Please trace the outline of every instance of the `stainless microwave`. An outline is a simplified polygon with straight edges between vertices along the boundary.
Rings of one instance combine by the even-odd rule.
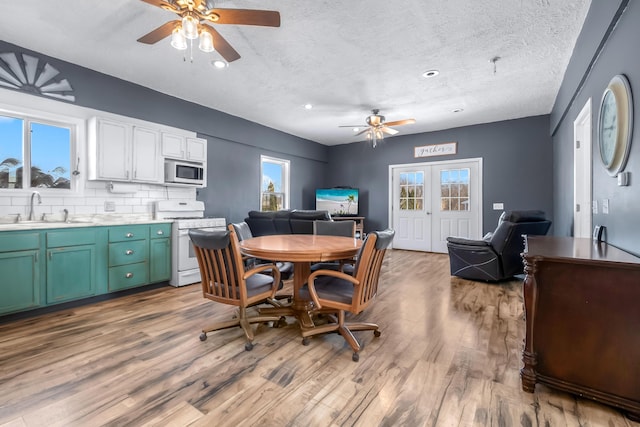
[[[204,185],[204,165],[200,163],[192,163],[174,160],[165,160],[164,169],[165,182],[170,183],[175,183],[199,185]]]

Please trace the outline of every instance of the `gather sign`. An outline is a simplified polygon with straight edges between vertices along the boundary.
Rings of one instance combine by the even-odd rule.
[[[414,158],[448,155],[457,154],[457,142],[448,142],[446,143],[437,144],[415,147],[414,148]]]

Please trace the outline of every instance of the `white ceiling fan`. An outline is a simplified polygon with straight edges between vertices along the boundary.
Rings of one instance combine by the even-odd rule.
[[[367,125],[365,129],[355,134],[358,135],[366,134],[367,139],[372,141],[373,147],[375,148],[378,141],[384,140],[384,133],[392,136],[397,134],[399,131],[390,127],[395,126],[399,126],[408,124],[412,124],[416,122],[414,118],[400,120],[389,122],[385,122],[385,117],[379,114],[380,109],[373,109],[372,114],[366,117],[366,123]],[[341,127],[349,127],[358,130],[363,126],[359,125],[342,125]]]

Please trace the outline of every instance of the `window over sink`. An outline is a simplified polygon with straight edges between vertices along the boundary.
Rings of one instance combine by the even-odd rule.
[[[71,189],[71,177],[73,166],[72,157],[75,135],[75,125],[68,123],[64,123],[16,114],[12,115],[0,115],[0,189],[25,189],[36,188]]]

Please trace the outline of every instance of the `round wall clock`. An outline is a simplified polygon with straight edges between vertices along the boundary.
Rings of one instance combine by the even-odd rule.
[[[629,154],[633,125],[633,103],[630,85],[625,75],[617,75],[612,78],[603,94],[600,106],[598,122],[598,142],[601,160],[606,170],[611,176],[615,176],[624,169]]]

